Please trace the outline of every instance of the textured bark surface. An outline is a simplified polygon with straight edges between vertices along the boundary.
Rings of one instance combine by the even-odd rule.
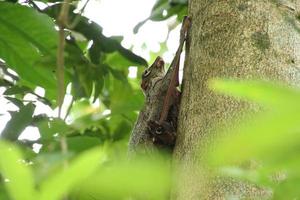
[[[300,79],[300,27],[296,17],[300,5],[299,0],[282,1],[268,0],[189,0],[189,14],[192,18],[192,24],[186,58],[183,82],[183,91],[179,119],[178,136],[174,154],[174,159],[178,165],[178,183],[175,187],[172,198],[185,200],[192,199],[224,199],[229,196],[234,195],[247,199],[253,199],[269,194],[269,192],[249,184],[245,184],[230,180],[223,180],[219,178],[208,179],[207,175],[193,169],[194,165],[205,167],[205,163],[201,162],[203,151],[218,136],[215,132],[215,127],[226,127],[228,120],[237,117],[237,113],[247,109],[256,109],[249,104],[216,94],[207,88],[207,80],[216,77],[229,77],[247,79],[277,80],[298,86]]]

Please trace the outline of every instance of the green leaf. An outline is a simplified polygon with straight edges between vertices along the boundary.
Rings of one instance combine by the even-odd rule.
[[[93,173],[98,168],[100,163],[105,159],[105,155],[102,149],[96,148],[85,152],[76,157],[74,161],[72,161],[66,169],[62,169],[47,179],[41,184],[40,189],[40,196],[36,199],[43,200],[59,200],[78,184],[80,183]]]
[[[35,107],[32,103],[29,103],[23,107],[22,106],[18,112],[13,112],[11,115],[11,119],[6,125],[3,131],[2,130],[1,138],[13,141],[17,140],[19,136],[22,132],[32,121],[32,117]]]
[[[49,90],[56,90],[56,83],[54,74],[52,72],[53,66],[48,66],[48,68],[42,68],[37,64],[42,57],[50,55],[55,56],[57,37],[57,33],[55,30],[53,21],[45,15],[38,12],[31,8],[17,4],[13,4],[4,2],[0,2],[0,33],[1,31],[0,40],[0,58],[4,60],[8,66],[18,73],[21,83],[33,89],[37,85],[41,86],[46,89],[46,93]]]
[[[23,160],[20,151],[14,146],[4,141],[0,141],[0,150],[1,154],[0,161],[0,171],[4,178],[9,181],[4,183],[10,196],[15,200],[31,200],[35,199],[36,195],[35,186],[34,184],[32,172],[29,165]]]
[[[148,20],[158,21],[162,21],[174,15],[179,14],[180,14],[181,17],[183,12],[184,12],[186,16],[187,12],[187,2],[183,2],[185,1],[183,0],[180,2],[171,2],[167,0],[158,0],[152,9],[151,14],[148,18],[138,23],[134,28],[134,33],[137,33],[141,26],[145,24]],[[167,13],[165,14],[164,15],[164,10]]]

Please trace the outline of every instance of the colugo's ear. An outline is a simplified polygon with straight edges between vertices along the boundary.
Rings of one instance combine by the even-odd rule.
[[[164,66],[164,60],[159,56],[158,56],[155,61],[156,62],[154,62],[156,67],[159,68],[163,68]]]

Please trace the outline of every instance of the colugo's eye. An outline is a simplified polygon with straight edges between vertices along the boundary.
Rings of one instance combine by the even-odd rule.
[[[143,72],[142,78],[143,77],[144,78],[148,76],[151,72],[151,70],[147,69]]]
[[[158,135],[162,134],[163,129],[160,125],[156,130],[156,134],[158,134]]]

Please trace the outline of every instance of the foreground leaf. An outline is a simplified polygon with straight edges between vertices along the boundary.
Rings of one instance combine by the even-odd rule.
[[[76,199],[88,199],[92,196],[96,199],[125,199],[129,197],[138,197],[143,200],[146,196],[150,199],[166,199],[170,188],[170,167],[167,161],[151,160],[147,160],[142,162],[129,162],[119,161],[116,163],[112,163],[100,168],[99,170],[76,188],[73,195],[77,197]]]
[[[100,163],[105,157],[104,153],[100,148],[96,148],[85,152],[79,155],[74,161],[70,163],[70,166],[65,169],[63,169],[47,179],[41,184],[41,190],[40,195],[38,199],[41,200],[56,200],[60,199],[70,191],[75,186],[80,183],[84,180],[90,175],[98,168]]]
[[[14,146],[4,141],[0,141],[0,150],[1,154],[0,159],[0,171],[3,176],[8,182],[4,183],[10,196],[15,200],[34,200],[36,196],[36,191],[33,189],[35,188],[33,178],[32,172],[29,165],[25,163],[25,162],[22,158],[20,151]]]

